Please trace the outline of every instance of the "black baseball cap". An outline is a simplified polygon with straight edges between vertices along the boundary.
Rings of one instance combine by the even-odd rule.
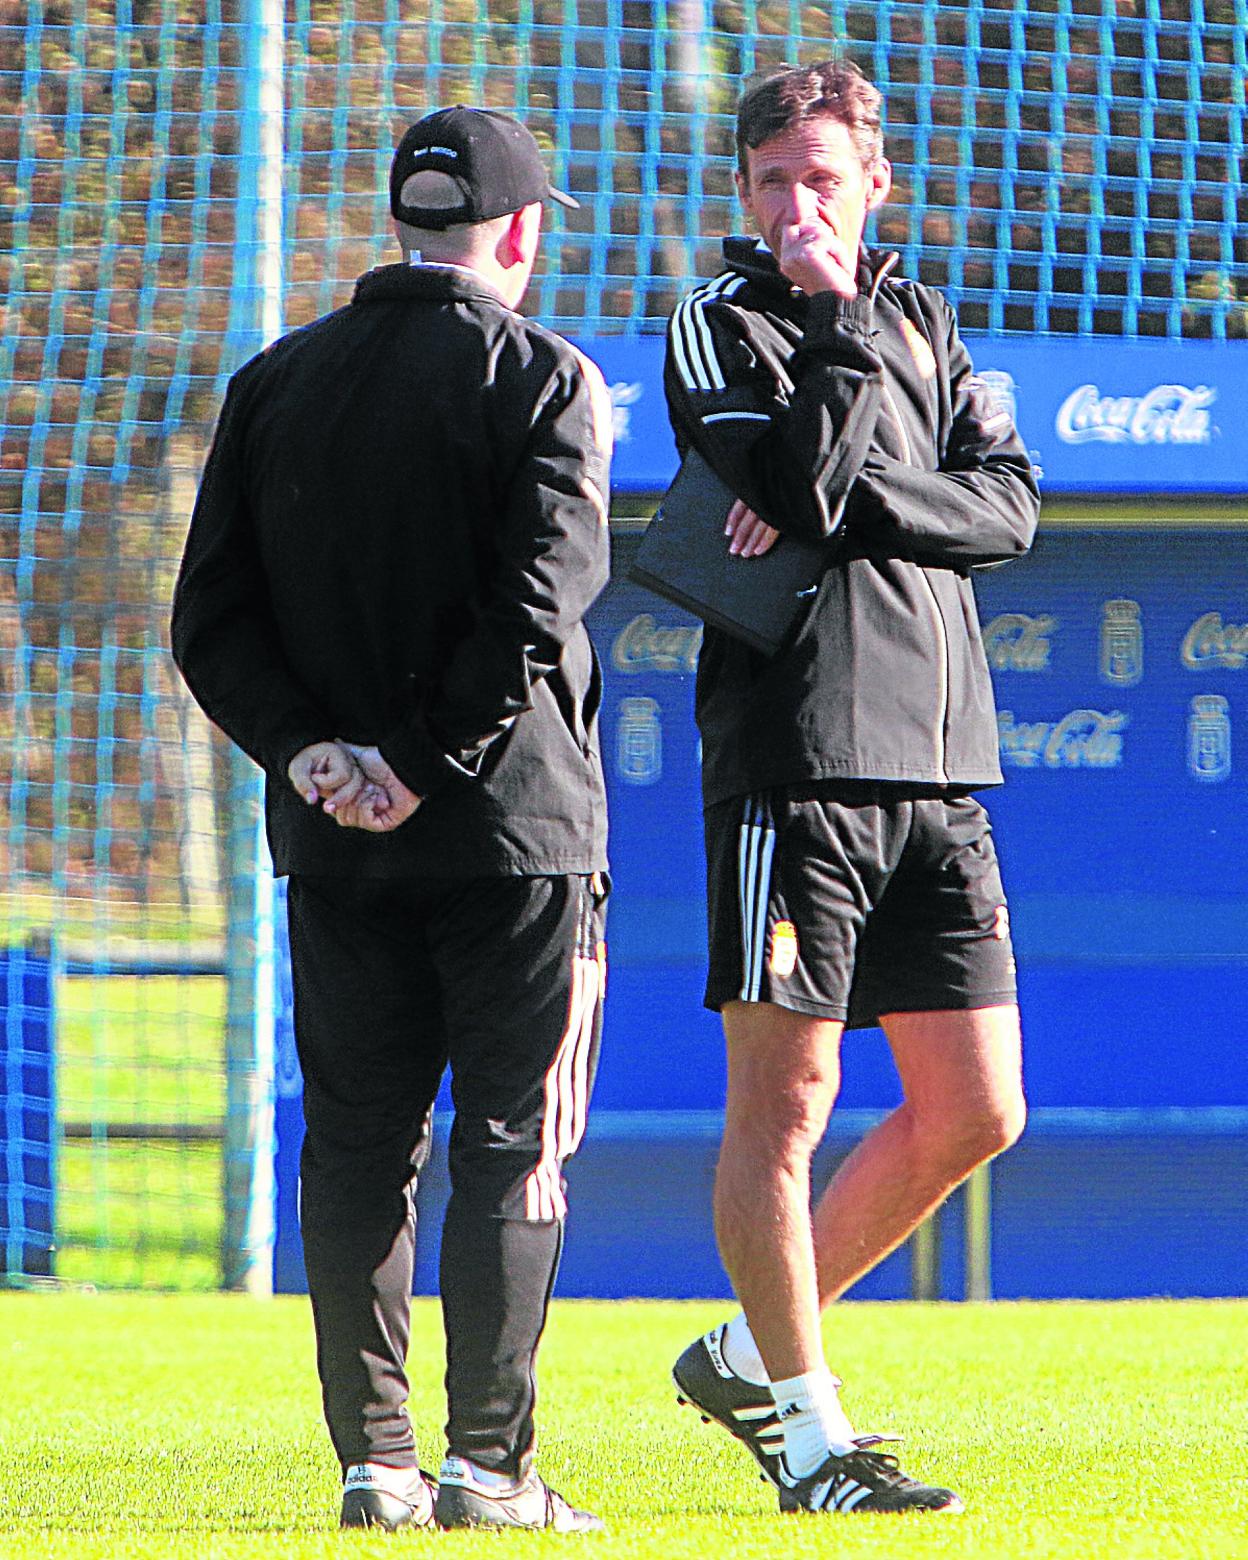
[[[535,201],[550,199],[572,209],[580,204],[569,195],[551,187],[537,142],[523,125],[507,113],[458,105],[431,113],[409,127],[394,154],[390,174],[390,208],[397,221],[428,230],[441,230],[454,225],[476,223],[512,213]],[[405,202],[401,192],[413,174],[428,171],[449,175],[458,186],[463,199],[458,205],[428,207]]]

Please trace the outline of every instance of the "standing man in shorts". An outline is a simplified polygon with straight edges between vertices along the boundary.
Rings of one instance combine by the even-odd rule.
[[[725,546],[750,558],[789,534],[825,546],[827,567],[796,630],[772,659],[708,627],[697,679],[708,864],[710,959],[707,1005],[722,1012],[728,1059],[726,1122],[715,1187],[715,1234],[744,1312],[692,1344],[674,1366],[679,1393],[744,1441],[778,1489],[781,1511],[961,1511],[954,1492],[914,1481],[849,1422],[822,1350],[820,1312],[903,1241],[974,1168],[1015,1141],[1024,1122],[1019,1023],[1007,913],[988,821],[973,792],[1001,782],[994,706],[970,579],[971,569],[1024,555],[1038,523],[1038,490],[1012,421],[976,377],[947,302],[933,290],[895,275],[898,257],[863,247],[864,220],[890,193],[879,93],[851,63],[832,61],[758,78],[746,88],[738,112],[738,195],[761,237],[725,240],[725,271],[682,301],[670,322],[665,382],[678,447],[696,447],[737,495]],[[856,1147],[811,1212],[810,1165],[837,1094],[842,1030],[881,1023],[904,1089],[904,1102]]]
[[[300,1215],[325,1414],[344,1477],[342,1526],[509,1526],[581,1531],[602,1526],[547,1487],[534,1469],[535,1361],[564,1233],[564,1164],[582,1136],[600,1036],[607,825],[596,719],[602,679],[582,618],[608,578],[609,398],[599,372],[562,339],[517,313],[537,255],[543,199],[577,204],[551,188],[534,138],[508,115],[457,107],[429,115],[406,132],[392,161],[389,201],[404,259],[361,277],[349,305],[276,342],[232,379],[195,509],[174,605],[173,652],[203,709],[267,772],[267,826],[276,872],[287,874],[296,1040],[306,1090]],[[427,1157],[432,1104],[449,1061],[455,1104],[440,1279],[446,1338],[447,1452],[438,1482],[420,1472],[406,1398],[417,1176]]]

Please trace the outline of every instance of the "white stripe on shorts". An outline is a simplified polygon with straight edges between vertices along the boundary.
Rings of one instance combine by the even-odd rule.
[[[745,1001],[760,1001],[763,966],[766,950],[767,913],[775,838],[774,824],[766,800],[749,796],[745,803],[739,839],[739,877],[743,962],[743,980],[740,996]]]

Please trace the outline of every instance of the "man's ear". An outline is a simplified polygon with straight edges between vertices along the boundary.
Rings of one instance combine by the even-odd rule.
[[[738,168],[734,173],[734,178],[737,195],[741,205],[748,216],[753,217],[753,206],[750,186],[746,177]]]
[[[868,175],[868,189],[866,207],[868,212],[873,211],[886,201],[891,191],[892,182],[891,165],[886,158],[881,157],[877,162]]]
[[[502,241],[500,258],[507,268],[518,265],[531,267],[536,257],[542,218],[542,207],[540,202],[533,202],[512,214]]]

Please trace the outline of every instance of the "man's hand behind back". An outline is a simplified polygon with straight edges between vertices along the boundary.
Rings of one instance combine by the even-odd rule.
[[[325,740],[305,747],[291,760],[287,772],[288,779],[301,798],[309,804],[334,802],[341,806],[350,805],[366,784],[366,776],[346,747],[334,741]]]
[[[361,829],[375,833],[391,832],[409,819],[421,804],[422,798],[408,788],[391,769],[375,746],[366,747],[339,741],[338,745],[361,771],[364,782],[358,791],[345,801],[336,796],[324,802],[324,809],[341,826]]]

